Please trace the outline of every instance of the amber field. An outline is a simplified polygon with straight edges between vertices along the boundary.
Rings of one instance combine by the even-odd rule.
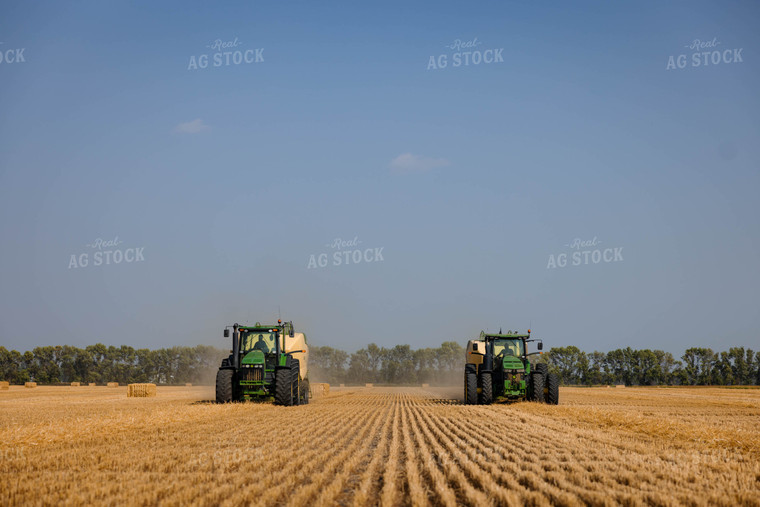
[[[156,398],[126,398],[126,387],[40,387],[29,389],[14,386],[0,393],[0,505],[86,505],[107,503],[117,505],[220,505],[588,505],[760,505],[760,390],[704,388],[563,388],[559,407],[529,403],[483,407],[460,405],[458,391],[433,388],[333,388],[330,394],[302,407],[278,407],[255,403],[213,405],[213,387],[159,387]]]

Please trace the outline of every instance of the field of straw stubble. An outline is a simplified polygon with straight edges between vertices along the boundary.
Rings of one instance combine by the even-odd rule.
[[[760,390],[702,388],[684,389],[630,388],[563,388],[559,407],[527,403],[484,407],[460,405],[458,391],[432,388],[338,388],[307,406],[289,408],[258,404],[214,405],[212,387],[160,387],[156,398],[126,398],[126,388],[84,387],[12,387],[0,394],[0,505],[113,503],[137,505],[156,504],[387,505],[760,505]]]

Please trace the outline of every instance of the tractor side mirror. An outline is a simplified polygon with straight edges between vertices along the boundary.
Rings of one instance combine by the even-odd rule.
[[[542,342],[538,342],[537,346],[538,350],[542,350],[543,349],[543,345]]]
[[[223,334],[224,337],[227,338],[229,337],[229,329],[224,329]]]

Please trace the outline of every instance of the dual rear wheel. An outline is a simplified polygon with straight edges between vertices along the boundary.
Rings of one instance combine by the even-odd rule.
[[[275,373],[275,404],[285,406],[294,406],[309,403],[309,388],[308,379],[300,380],[300,361],[294,358],[287,367],[278,368]]]
[[[531,401],[550,404],[557,405],[559,400],[559,376],[555,373],[548,373],[545,369],[538,369],[530,375],[531,391]]]
[[[483,404],[487,405],[493,403],[493,391],[492,376],[491,372],[485,372],[481,373],[480,384],[480,392],[478,392],[478,379],[476,365],[469,364],[465,365],[464,386],[464,400],[465,404],[472,405]]]

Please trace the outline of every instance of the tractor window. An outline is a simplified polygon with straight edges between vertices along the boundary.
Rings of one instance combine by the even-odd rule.
[[[521,356],[524,355],[524,350],[523,341],[518,339],[496,339],[494,342],[494,356],[505,355]]]
[[[243,331],[241,334],[241,346],[240,348],[241,352],[247,352],[253,350],[259,350],[266,354],[275,352],[274,334],[272,333],[249,331]]]

